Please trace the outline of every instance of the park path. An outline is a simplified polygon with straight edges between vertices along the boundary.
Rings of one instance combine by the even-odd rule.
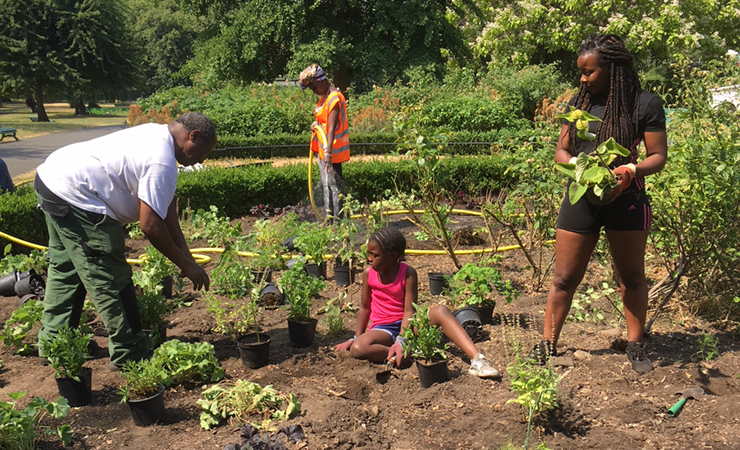
[[[11,175],[14,179],[19,175],[32,171],[45,160],[48,155],[57,149],[70,144],[90,140],[123,129],[123,125],[112,125],[108,126],[95,127],[55,133],[37,137],[27,138],[13,143],[11,138],[6,138],[0,145],[0,156],[5,162]]]

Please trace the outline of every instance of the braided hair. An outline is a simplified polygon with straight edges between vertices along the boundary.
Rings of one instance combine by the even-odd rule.
[[[610,87],[602,121],[597,124],[595,145],[599,145],[612,137],[622,146],[631,150],[639,136],[638,126],[639,106],[639,98],[641,91],[639,79],[633,65],[633,57],[620,37],[612,34],[593,34],[583,42],[578,52],[579,56],[593,53],[597,55],[599,63],[603,68],[610,68]],[[582,83],[576,97],[575,107],[588,112],[592,105],[592,96]],[[575,153],[577,147],[576,140],[577,131],[574,123],[571,123],[568,134],[571,153]],[[630,157],[620,158],[614,161],[618,165],[627,163]]]
[[[404,258],[406,246],[406,240],[402,233],[397,228],[385,227],[376,231],[370,236],[369,241],[373,241],[377,243],[381,250],[385,253],[395,252],[399,257],[399,261],[403,260]]]

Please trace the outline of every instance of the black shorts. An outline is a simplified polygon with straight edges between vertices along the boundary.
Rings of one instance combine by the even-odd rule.
[[[596,206],[589,202],[585,195],[574,205],[570,204],[567,193],[562,203],[557,223],[557,228],[584,235],[598,235],[602,227],[607,230],[616,231],[640,231],[649,230],[652,222],[652,213],[648,197],[643,190],[635,190],[623,193],[610,204],[603,206]]]

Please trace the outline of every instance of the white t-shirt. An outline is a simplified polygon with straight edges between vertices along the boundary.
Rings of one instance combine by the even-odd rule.
[[[177,184],[177,163],[174,152],[174,142],[167,125],[146,124],[120,131],[88,141],[68,145],[53,152],[37,169],[37,174],[49,190],[72,205],[84,210],[110,216],[123,224],[139,221],[140,200],[146,202],[163,220],[173,199]]]

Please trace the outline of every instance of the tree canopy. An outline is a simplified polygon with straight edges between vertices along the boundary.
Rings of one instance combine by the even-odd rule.
[[[65,93],[71,99],[86,97],[94,100],[96,95],[129,88],[135,80],[137,67],[132,56],[131,38],[121,19],[126,10],[120,0],[28,0],[24,2],[13,0],[0,0],[0,58],[0,82],[5,88],[25,97],[30,91],[35,93],[39,121],[49,121],[43,106],[44,93],[51,90]]]

